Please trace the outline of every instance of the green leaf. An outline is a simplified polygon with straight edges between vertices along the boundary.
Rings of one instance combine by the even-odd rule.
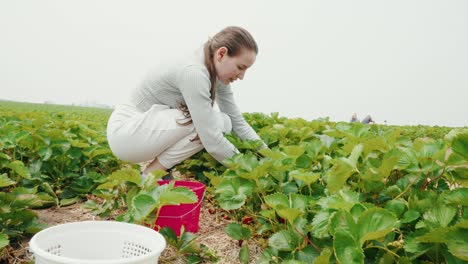
[[[330,212],[326,211],[321,211],[315,215],[312,222],[312,232],[315,237],[320,238],[324,238],[328,236],[328,225],[330,216]]]
[[[247,198],[247,196],[243,194],[239,194],[225,193],[218,198],[219,203],[221,208],[225,210],[233,210],[241,208],[245,203]]]
[[[251,235],[250,229],[244,227],[238,223],[229,223],[225,228],[224,230],[226,234],[230,236],[232,239],[237,240],[246,240],[250,239]]]
[[[398,161],[397,162],[397,168],[402,169],[417,168],[418,164],[418,162],[415,151],[413,149],[407,148],[403,148]]]
[[[454,232],[450,232],[449,237],[450,235],[450,240],[446,243],[449,251],[452,254],[456,257],[465,261],[468,261],[468,229],[459,229],[458,231]]]
[[[17,183],[9,178],[8,177],[6,173],[5,173],[1,175],[0,176],[0,188],[3,187],[10,186],[15,184]]]
[[[453,264],[466,264],[466,261],[464,261],[456,257],[449,252],[447,251],[444,252],[444,258],[445,256],[446,263]],[[411,264],[411,262],[406,262],[408,263],[402,263],[405,264]],[[400,259],[401,261],[401,258]]]
[[[285,154],[283,153],[278,151],[274,151],[268,148],[265,148],[258,151],[262,156],[270,158],[274,160],[279,160],[285,157]]]
[[[296,249],[302,242],[300,237],[295,233],[291,231],[286,230],[282,230],[272,235],[269,240],[269,246],[275,249],[282,251],[291,251]]]
[[[343,229],[338,228],[336,232],[333,240],[333,244],[335,252],[335,256],[340,263],[364,263],[364,254],[362,249],[359,243],[350,233]]]
[[[299,210],[301,209],[293,208],[286,208],[282,209],[276,209],[276,211],[280,217],[281,217],[288,220],[289,223],[293,224],[296,218],[303,214],[303,211]]]
[[[302,211],[306,210],[307,207],[309,203],[309,196],[302,195],[300,194],[293,193],[291,194],[290,195],[290,207],[299,209]]]
[[[269,195],[265,197],[265,203],[269,206],[276,210],[279,216],[288,220],[292,225],[295,219],[302,214],[303,214],[308,204],[308,198],[305,196],[297,194],[291,194],[289,199],[285,194],[281,193],[274,193],[276,194]]]
[[[324,209],[337,209],[335,210],[343,209],[347,211],[349,211],[354,205],[359,203],[360,197],[359,199],[359,194],[353,191],[347,190],[340,190],[339,192],[331,196],[324,197],[320,199],[317,203],[318,204]]]
[[[140,186],[142,179],[140,174],[137,170],[128,168],[124,168],[114,172],[110,175],[108,179],[110,180],[114,180],[118,182],[123,182],[127,181],[128,182],[132,182]]]
[[[182,228],[178,246],[180,254],[181,253],[196,253],[198,252],[198,248],[195,242],[196,242],[196,235],[190,232],[186,232],[183,226],[182,227]]]
[[[249,262],[249,252],[248,243],[244,243],[241,248],[239,252],[239,259],[242,264],[248,264]]]
[[[356,170],[352,162],[347,159],[347,158],[342,157],[337,159],[336,158],[336,162],[332,168],[327,174],[327,181],[328,185],[327,186],[331,193],[334,193],[341,189],[344,185],[349,177],[356,172]]]
[[[349,211],[353,217],[356,222],[357,220],[362,213],[368,209],[370,209],[360,203],[358,203],[354,205]]]
[[[275,219],[276,215],[275,214],[275,210],[263,210],[259,212],[260,215],[268,219]]]
[[[335,142],[335,138],[331,137],[327,135],[317,135],[317,137],[319,137],[322,143],[322,145],[326,147],[326,148],[330,148],[333,143]]]
[[[308,245],[303,248],[300,249],[295,252],[291,253],[290,256],[295,260],[302,264],[303,263],[313,263],[313,261],[317,258],[318,258],[320,253],[313,247],[310,245]]]
[[[44,181],[41,185],[42,189],[43,188],[45,192],[52,196],[57,197],[56,193],[53,190],[49,183],[45,182]]]
[[[141,189],[139,187],[135,186],[132,186],[127,192],[125,197],[125,201],[127,206],[130,205],[132,200],[134,196],[138,194]]]
[[[397,219],[394,214],[387,210],[380,208],[373,208],[364,212],[359,218],[357,223],[359,230],[359,235],[361,244],[368,240],[373,240],[382,237],[391,232],[393,228],[397,226]]]
[[[163,176],[168,174],[168,172],[163,170],[157,170],[148,174],[146,178],[142,179],[143,183],[140,185],[138,185],[141,189],[146,190],[150,190],[156,186],[157,185],[159,185],[158,180],[163,177]],[[166,188],[170,186],[172,183],[172,189],[174,182],[170,182]]]
[[[446,243],[447,246],[450,253],[459,258],[463,260],[468,261],[468,229],[456,225],[451,227],[443,227],[437,228],[422,236],[416,238],[416,241],[420,242],[429,243]]]
[[[97,190],[106,189],[111,189],[116,186],[119,185],[119,182],[115,180],[110,180],[108,181],[103,183],[96,187]]]
[[[319,173],[314,173],[309,171],[303,170],[295,170],[290,172],[289,171],[289,175],[295,179],[303,181],[306,185],[310,185],[319,179],[321,174]]]
[[[388,177],[394,168],[397,163],[399,159],[399,157],[396,153],[395,155],[393,152],[391,154],[385,155],[383,161],[382,160],[382,165],[378,168],[378,172],[379,178],[384,179]]]
[[[450,205],[461,206],[468,206],[468,188],[458,188],[445,194],[444,198],[444,202]]]
[[[289,200],[287,196],[285,194],[281,193],[276,193],[264,197],[265,203],[269,206],[273,208],[273,209],[285,207],[283,208],[289,208]]]
[[[223,179],[223,178],[218,176],[213,173],[205,171],[203,171],[203,175],[209,179],[211,185],[216,188],[218,187]]]
[[[359,144],[354,147],[352,152],[348,158],[349,161],[352,165],[352,167],[356,168],[358,161],[359,158],[363,150],[363,145],[361,144]]]
[[[149,173],[151,174],[149,175],[154,177],[153,180],[158,180],[162,178],[164,176],[168,174],[168,172],[163,170],[156,170]]]
[[[184,187],[174,187],[176,188],[166,190],[165,192],[161,193],[160,198],[159,196],[160,202],[160,206],[165,205],[169,205],[190,204],[195,203],[199,200],[197,196],[193,191],[188,188]]]
[[[391,197],[395,197],[399,195],[403,191],[396,185],[391,185],[382,192],[383,195]]]
[[[177,246],[178,240],[177,236],[173,229],[169,227],[164,227],[158,231],[161,235],[163,235],[166,240],[168,243],[169,244],[173,246]]]
[[[417,242],[432,243],[445,243],[451,239],[448,235],[453,228],[445,227],[440,227],[434,229],[423,235],[418,237],[415,239]]]
[[[215,192],[219,195],[218,200],[222,209],[226,210],[230,210],[237,209],[244,205],[247,197],[251,195],[254,188],[254,184],[249,180],[237,177],[232,178],[225,178],[218,187]]]
[[[305,150],[304,146],[301,146],[293,145],[291,146],[284,146],[283,149],[284,153],[290,156],[298,157],[302,155],[305,151]]]
[[[415,254],[412,256],[415,258],[424,254],[431,249],[432,245],[428,243],[421,243],[417,241],[418,238],[413,237],[417,234],[413,233],[409,233],[405,239],[404,246],[405,251]]]
[[[321,251],[320,256],[315,259],[313,263],[314,264],[329,264],[330,260],[330,257],[332,253],[332,251],[327,247]]]
[[[305,154],[304,154],[300,156],[296,159],[296,166],[299,168],[303,168],[305,169],[310,167],[312,160]]]
[[[364,151],[364,157],[368,156],[368,154],[372,151],[377,150],[381,152],[385,152],[388,151],[388,144],[386,143],[384,138],[380,137],[372,137],[374,138],[369,138],[367,139],[363,142],[364,146],[363,153]]]
[[[336,232],[338,229],[342,229],[353,235],[353,237],[357,237],[358,228],[351,214],[343,210],[339,210],[339,211],[333,213],[329,219],[330,233],[334,236]]]
[[[86,201],[83,205],[83,207],[84,209],[97,210],[99,209],[99,204],[95,201],[93,200],[90,200]]]
[[[11,157],[8,155],[4,153],[0,152],[0,161],[2,159],[7,160],[11,160]]]
[[[399,199],[397,200],[391,200],[386,204],[385,209],[386,209],[394,213],[397,218],[398,216],[398,218],[404,213],[406,206],[405,202],[403,199]]]
[[[47,161],[52,156],[53,152],[51,148],[43,148],[38,151],[38,155],[41,157],[42,161]]]
[[[420,213],[417,211],[413,210],[410,210],[406,211],[401,219],[401,223],[409,223],[416,220],[420,217]]]
[[[42,206],[42,204],[39,200],[36,194],[26,193],[20,193],[22,194],[17,194],[15,195],[15,199],[11,202],[10,206],[18,208],[36,208]]]
[[[17,160],[12,162],[7,166],[7,167],[11,169],[16,173],[24,178],[29,179],[31,179],[31,176],[29,170],[24,164],[22,161]]]
[[[281,191],[285,194],[289,195],[290,194],[294,194],[299,192],[299,190],[297,184],[294,182],[288,182],[280,184]]]
[[[132,212],[134,212],[133,216],[136,221],[139,222],[143,221],[146,217],[154,211],[158,205],[157,201],[155,201],[153,197],[149,195],[145,194],[139,194],[134,197],[132,201],[131,208]]]
[[[10,242],[8,236],[6,234],[2,233],[0,233],[0,250],[9,245]]]
[[[432,228],[443,227],[447,227],[457,213],[457,209],[453,207],[442,205],[444,204],[436,204],[435,207],[434,207],[425,213],[424,212],[423,218],[425,223]]]
[[[82,199],[81,197],[75,196],[77,197],[62,199],[60,201],[60,205],[62,206],[66,206],[74,204],[81,201]]]
[[[95,157],[107,154],[111,154],[112,153],[110,149],[106,148],[101,148],[103,149],[93,149],[92,151],[88,152],[84,152],[85,155],[90,159],[94,159]]]
[[[456,153],[462,156],[466,159],[468,159],[468,133],[461,133],[456,136],[455,137],[452,142],[452,150]]]

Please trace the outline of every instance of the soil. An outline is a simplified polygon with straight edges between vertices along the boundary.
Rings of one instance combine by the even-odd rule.
[[[202,205],[198,233],[196,233],[197,237],[197,242],[205,245],[210,249],[215,252],[219,259],[218,263],[239,263],[238,256],[240,248],[238,241],[233,240],[225,234],[223,230],[229,221],[223,219],[218,213],[210,214],[207,207]],[[93,214],[90,210],[83,208],[83,203],[78,203],[64,207],[56,207],[38,210],[34,210],[38,214],[40,222],[45,223],[49,226],[53,226],[59,224],[79,221],[92,220],[103,220]],[[21,244],[19,248],[7,250],[8,257],[8,261],[3,263],[13,264],[22,263],[32,263],[33,258],[32,254],[28,249],[29,238]],[[167,246],[159,258],[159,263],[172,263],[179,264],[186,263],[186,260],[181,256],[177,256],[176,251],[172,246]],[[254,263],[261,253],[261,249],[253,242],[249,244],[251,263]]]

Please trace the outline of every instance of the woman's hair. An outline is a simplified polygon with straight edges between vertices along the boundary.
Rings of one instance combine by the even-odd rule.
[[[215,101],[217,90],[217,82],[216,84],[217,75],[214,63],[214,55],[217,50],[222,47],[227,47],[227,56],[233,57],[239,55],[243,49],[253,51],[258,55],[258,47],[256,42],[250,33],[243,28],[235,26],[229,26],[219,32],[207,41],[204,45],[204,63],[208,70],[211,84],[210,95],[213,105]],[[188,108],[185,104],[180,104],[179,108],[183,111],[185,117],[190,118],[190,114]],[[190,124],[191,120],[183,124]]]

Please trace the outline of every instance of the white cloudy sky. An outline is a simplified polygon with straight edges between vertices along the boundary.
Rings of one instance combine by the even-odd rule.
[[[182,54],[196,49],[210,36],[226,26],[237,25],[247,28],[255,37],[260,48],[256,64],[247,72],[245,80],[233,85],[237,102],[243,112],[278,112],[284,116],[311,119],[328,116],[335,121],[348,121],[354,111],[361,118],[370,113],[379,124],[387,120],[388,124],[417,124],[459,126],[468,126],[468,1],[436,0],[407,0],[307,1],[235,0],[164,1],[70,0],[0,0],[0,98],[19,101],[67,103],[88,101],[112,105],[125,101],[130,91],[151,66],[176,54]]]

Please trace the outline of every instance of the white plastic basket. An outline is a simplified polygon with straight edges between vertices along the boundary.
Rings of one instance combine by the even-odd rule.
[[[166,246],[166,242],[163,236],[154,230],[140,225],[110,221],[84,221],[64,224],[51,227],[43,230],[34,235],[29,243],[30,249],[34,254],[36,264],[150,264],[156,264],[160,255]]]

